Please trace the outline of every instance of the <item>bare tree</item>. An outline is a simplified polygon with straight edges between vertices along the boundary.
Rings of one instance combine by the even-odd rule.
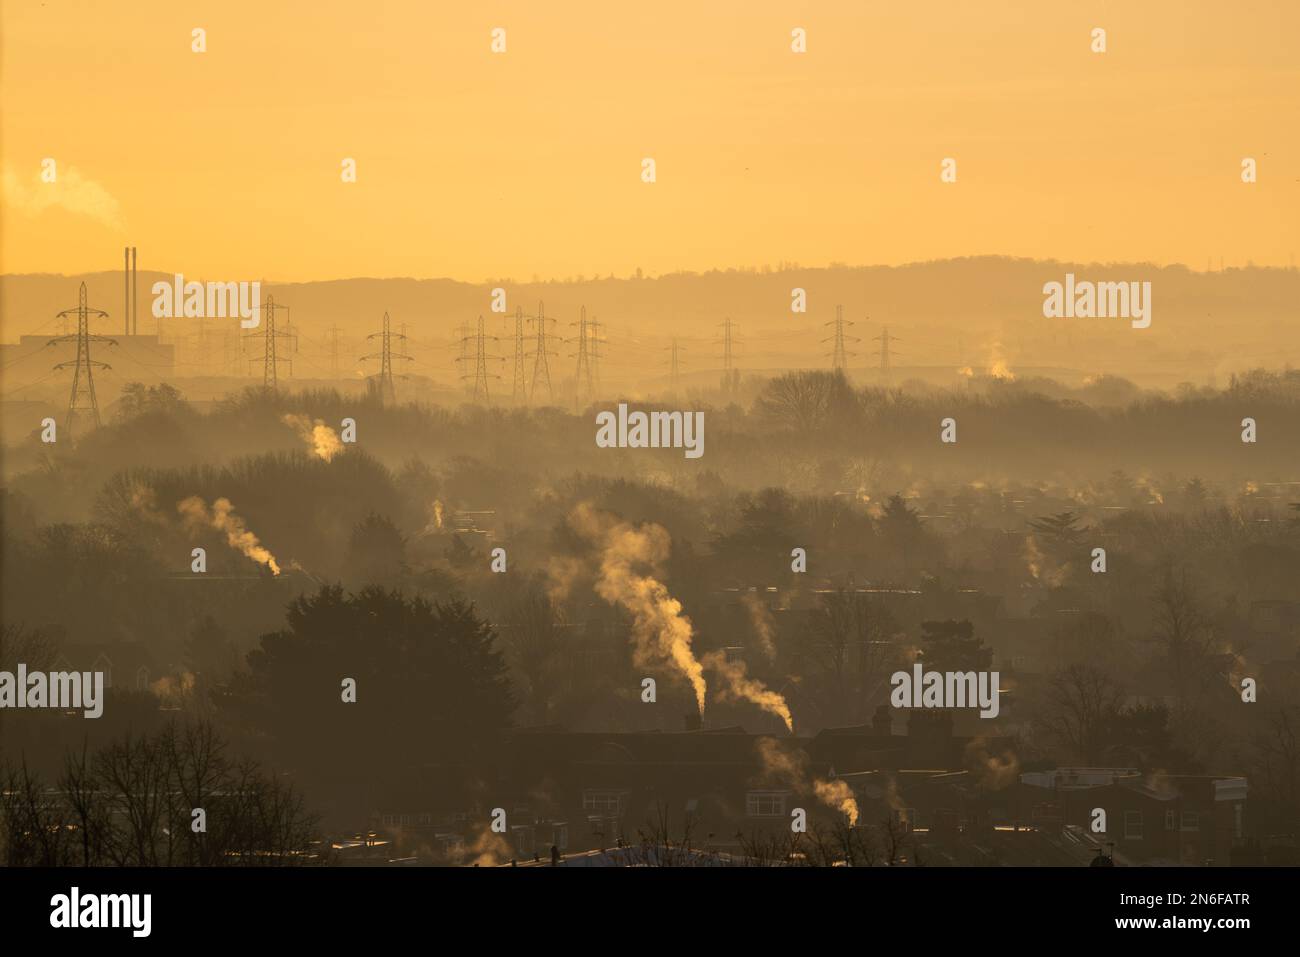
[[[17,768],[10,768],[0,776],[0,816],[3,820],[3,848],[6,864],[13,866],[58,866],[68,863],[67,831],[63,823],[58,793],[43,785],[24,760]]]
[[[756,401],[756,409],[783,426],[803,432],[811,431],[824,427],[837,411],[854,404],[853,390],[842,373],[821,371],[799,371],[785,374],[769,381]]]
[[[56,656],[55,646],[41,630],[29,630],[20,624],[5,624],[0,629],[0,671],[16,673],[18,664],[25,664],[30,672],[49,670]],[[0,731],[3,730],[5,710],[0,708]]]
[[[1053,735],[1064,745],[1080,756],[1089,764],[1097,764],[1105,748],[1105,734],[1107,727],[1121,707],[1124,693],[1108,673],[1088,664],[1073,664],[1051,675],[1048,687],[1048,712],[1045,723]]]
[[[1258,738],[1257,747],[1261,760],[1261,783],[1270,803],[1276,808],[1279,825],[1293,834],[1300,830],[1300,707],[1280,708],[1271,717],[1267,732]]]
[[[60,784],[70,810],[71,824],[77,834],[81,848],[81,866],[90,866],[105,859],[112,830],[111,810],[94,772],[87,744],[83,742],[82,750],[65,754],[64,772]]]
[[[894,815],[889,815],[879,826],[884,845],[885,864],[894,866],[905,862],[904,852],[908,846],[911,838],[910,828],[900,820],[895,819]]]
[[[863,691],[868,688],[893,655],[887,641],[893,622],[886,610],[863,595],[841,588],[823,596],[808,643],[809,656],[822,674],[830,693],[835,721],[842,723],[858,719],[849,704],[851,700],[859,703]]]
[[[722,861],[716,853],[693,848],[694,819],[688,814],[684,819],[681,839],[674,840],[671,835],[669,807],[661,802],[656,805],[655,817],[638,830],[639,846],[629,849],[634,855],[636,862],[647,866],[670,867],[715,866]]]
[[[3,837],[3,860],[10,865],[139,866],[318,863],[314,850],[317,822],[293,787],[266,774],[252,760],[233,762],[225,756],[226,745],[208,724],[174,725],[153,736],[128,736],[91,755],[86,748],[65,756],[64,770],[56,788],[45,788],[24,764],[0,774],[0,833]]]
[[[1208,658],[1213,648],[1215,637],[1214,630],[1202,611],[1194,588],[1185,572],[1177,578],[1168,570],[1161,586],[1153,598],[1157,606],[1155,638],[1162,648],[1171,666],[1175,693],[1181,703],[1186,703],[1201,682],[1207,677]]]

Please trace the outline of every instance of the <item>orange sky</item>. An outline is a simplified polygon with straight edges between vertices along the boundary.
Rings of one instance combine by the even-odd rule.
[[[986,253],[1070,259],[1239,264],[1287,265],[1300,243],[1300,3],[1163,0],[1120,2],[664,2],[334,3],[4,0],[1,135],[4,195],[0,266],[6,272],[118,269],[122,244],[139,246],[141,267],[215,278],[322,279],[356,276],[551,277],[769,264],[888,263]],[[1240,183],[1244,156],[1259,160],[1259,183]],[[43,157],[58,161],[59,183],[38,181]],[[1107,28],[1109,52],[1091,53],[1089,31]],[[789,52],[792,28],[808,30],[808,53]],[[939,182],[943,157],[958,160],[958,183]],[[507,29],[507,53],[490,53],[490,29]],[[208,53],[191,53],[191,28],[206,28]],[[358,160],[358,183],[340,182],[343,157]],[[657,160],[658,183],[641,183],[641,158]]]

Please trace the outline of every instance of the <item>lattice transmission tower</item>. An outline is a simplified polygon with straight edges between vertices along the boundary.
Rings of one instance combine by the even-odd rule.
[[[525,348],[525,324],[526,320],[521,306],[517,306],[515,315],[513,368],[512,385],[512,400],[517,404],[526,402],[528,397],[525,370],[526,353]]]
[[[890,335],[887,327],[883,327],[881,336],[874,337],[873,341],[881,342],[879,353],[881,377],[887,382],[891,379],[892,360],[901,354],[891,351],[891,343],[902,341]]]
[[[728,317],[720,326],[723,331],[723,337],[721,341],[723,348],[723,372],[721,384],[721,388],[724,395],[734,395],[739,392],[740,384],[740,375],[739,370],[735,365],[735,347],[739,342],[735,333],[738,324]]]
[[[856,337],[845,335],[845,327],[854,325],[852,321],[843,319],[842,306],[836,305],[836,319],[831,322],[824,323],[828,326],[834,326],[834,332],[832,336],[822,340],[823,342],[834,341],[833,350],[831,354],[833,370],[843,372],[847,370],[849,356],[853,356],[857,354],[846,350],[846,340],[856,342],[861,341]]]
[[[576,357],[577,362],[575,376],[575,406],[581,410],[585,400],[590,402],[594,394],[594,385],[589,340],[589,325],[586,315],[586,309],[583,305],[580,312],[580,321],[569,324],[578,326],[578,337],[568,342],[576,342],[578,351],[569,357]]]
[[[548,357],[559,354],[548,350],[547,333],[547,323],[555,323],[554,319],[546,318],[544,310],[544,303],[539,301],[537,315],[528,320],[536,325],[536,339],[532,354],[534,361],[531,388],[530,392],[532,401],[536,402],[539,385],[544,383],[548,401],[553,401],[553,393],[549,370]]]
[[[460,361],[466,365],[472,360],[474,372],[462,372],[462,378],[473,381],[471,393],[474,401],[490,402],[489,379],[499,379],[500,376],[488,372],[488,362],[504,362],[505,358],[487,354],[487,340],[500,341],[494,336],[490,336],[485,333],[483,316],[479,315],[477,322],[477,333],[472,337],[473,357],[468,356],[469,336],[463,344],[466,348]]]
[[[379,398],[382,405],[387,406],[394,404],[396,399],[393,366],[393,360],[413,361],[412,356],[392,352],[392,340],[407,341],[404,333],[394,335],[391,331],[390,315],[386,311],[383,316],[381,332],[368,335],[367,340],[381,339],[381,347],[379,353],[373,353],[360,357],[361,361],[365,361],[378,358],[380,362],[379,372],[369,378],[370,388]]]
[[[292,359],[288,356],[280,356],[279,342],[283,341],[287,343],[296,343],[296,334],[290,329],[280,329],[277,325],[277,312],[282,311],[288,314],[288,307],[276,303],[273,296],[268,296],[262,308],[264,314],[260,331],[248,334],[247,339],[264,339],[262,362],[264,388],[273,391],[278,388],[278,369],[281,362],[288,363],[290,376],[292,373]]]
[[[72,386],[65,424],[65,433],[70,440],[74,433],[74,423],[79,416],[87,416],[97,428],[101,422],[93,378],[94,368],[111,369],[108,364],[91,359],[90,342],[103,342],[109,345],[117,345],[117,340],[105,336],[93,335],[89,332],[89,318],[108,318],[108,312],[88,307],[86,284],[82,282],[79,289],[79,299],[77,307],[61,311],[57,316],[65,320],[75,315],[77,320],[77,333],[60,336],[49,340],[47,346],[75,340],[77,352],[75,360],[55,364],[54,370],[73,368]]]
[[[680,347],[678,340],[675,336],[668,350],[671,354],[670,365],[670,388],[672,395],[676,396],[680,390],[681,378],[681,361],[680,354],[686,351]]]

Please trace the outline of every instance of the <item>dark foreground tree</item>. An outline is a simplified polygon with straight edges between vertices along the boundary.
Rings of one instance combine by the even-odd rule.
[[[233,758],[209,723],[174,724],[154,735],[126,737],[92,754],[87,748],[66,754],[63,774],[51,785],[42,782],[24,763],[0,769],[0,859],[6,866],[161,866],[292,865],[322,863],[316,821],[293,786],[265,773],[251,760]]]
[[[372,586],[351,595],[338,586],[324,586],[317,594],[296,599],[287,610],[287,628],[261,637],[259,647],[248,654],[250,673],[244,686],[233,690],[229,703],[243,708],[253,727],[270,732],[283,758],[313,772],[313,779],[343,786],[348,781],[363,790],[377,771],[435,762],[473,762],[509,723],[515,704],[503,655],[495,649],[495,630],[461,600],[437,603]]]

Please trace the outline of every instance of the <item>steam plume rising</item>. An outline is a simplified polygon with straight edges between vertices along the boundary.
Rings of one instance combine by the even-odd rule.
[[[1136,487],[1149,495],[1151,503],[1161,505],[1165,504],[1165,499],[1163,493],[1155,483],[1150,475],[1143,473],[1138,476],[1135,480]]]
[[[984,738],[975,738],[967,745],[964,754],[967,769],[971,771],[973,780],[979,789],[985,791],[995,791],[1002,790],[1014,784],[1019,779],[1020,765],[1018,759],[1013,752],[1005,750],[999,754],[994,754]]]
[[[578,578],[585,572],[584,563],[579,559],[571,556],[557,555],[548,559],[546,570],[548,580],[547,591],[551,602],[557,605],[568,599]]]
[[[789,731],[793,732],[793,722],[790,710],[783,696],[767,687],[760,681],[748,676],[744,661],[728,661],[724,651],[715,651],[704,656],[703,664],[721,678],[723,683],[717,694],[720,700],[737,699],[752,702],[764,710],[781,718]]]
[[[511,846],[502,836],[490,830],[486,823],[475,827],[476,834],[465,850],[465,856],[474,866],[489,867],[496,866],[510,859],[512,855]]]
[[[1066,579],[1069,565],[1058,565],[1043,553],[1034,534],[1026,535],[1025,544],[1025,559],[1027,568],[1033,578],[1052,587],[1060,587]]]
[[[1016,377],[1010,368],[1004,357],[1001,342],[994,342],[990,349],[988,374],[993,378],[1006,381],[1014,381]]]
[[[165,521],[163,515],[157,510],[156,499],[156,494],[153,488],[139,481],[132,481],[127,492],[127,501],[131,507],[152,522],[161,523]]]
[[[191,496],[178,503],[177,509],[191,527],[209,527],[224,533],[228,544],[246,556],[270,569],[274,575],[280,575],[280,566],[269,550],[262,546],[257,536],[247,529],[242,519],[233,513],[233,507],[230,501],[223,497],[215,500],[210,511],[203,499],[197,496]]]
[[[859,808],[851,788],[842,780],[828,781],[816,778],[813,783],[814,792],[818,799],[828,806],[835,808],[847,816],[849,825],[856,825],[859,817]]]
[[[301,439],[307,443],[313,455],[327,462],[343,450],[343,445],[337,433],[321,419],[314,420],[307,416],[293,413],[286,413],[281,418],[282,422],[294,428]]]
[[[692,650],[693,630],[690,620],[682,614],[682,606],[653,575],[636,572],[637,566],[646,566],[654,574],[669,554],[670,540],[667,531],[660,526],[651,524],[635,527],[583,503],[574,508],[569,517],[570,527],[601,550],[599,571],[595,589],[602,598],[627,610],[633,617],[634,659],[639,666],[668,664],[688,679],[693,689],[699,712],[703,715],[706,691],[703,669]]]
[[[775,644],[773,639],[774,625],[771,613],[765,603],[755,594],[746,591],[742,598],[742,602],[749,615],[761,649],[769,662],[774,660],[776,656]]]
[[[424,529],[424,534],[435,534],[444,530],[444,506],[441,500],[435,499],[429,507],[429,512],[430,519]]]
[[[793,730],[792,715],[783,697],[748,675],[744,662],[728,662],[723,652],[711,653],[701,662],[693,654],[693,624],[682,612],[681,605],[655,576],[670,550],[670,537],[664,527],[648,523],[635,527],[583,502],[570,513],[569,524],[580,536],[600,549],[599,568],[595,589],[605,600],[623,607],[633,614],[634,659],[638,665],[668,664],[684,675],[692,685],[700,714],[704,712],[706,693],[705,666],[720,678],[719,700],[745,700],[782,719],[788,729]],[[562,601],[583,569],[581,560],[557,556],[548,565],[551,600]],[[638,572],[638,565],[646,568],[648,573]]]
[[[764,737],[756,740],[756,748],[767,777],[786,784],[802,796],[811,793],[825,805],[844,813],[852,827],[859,820],[859,807],[851,789],[846,782],[839,780],[830,781],[810,775],[806,766],[806,759],[802,752],[788,752],[773,738]]]

